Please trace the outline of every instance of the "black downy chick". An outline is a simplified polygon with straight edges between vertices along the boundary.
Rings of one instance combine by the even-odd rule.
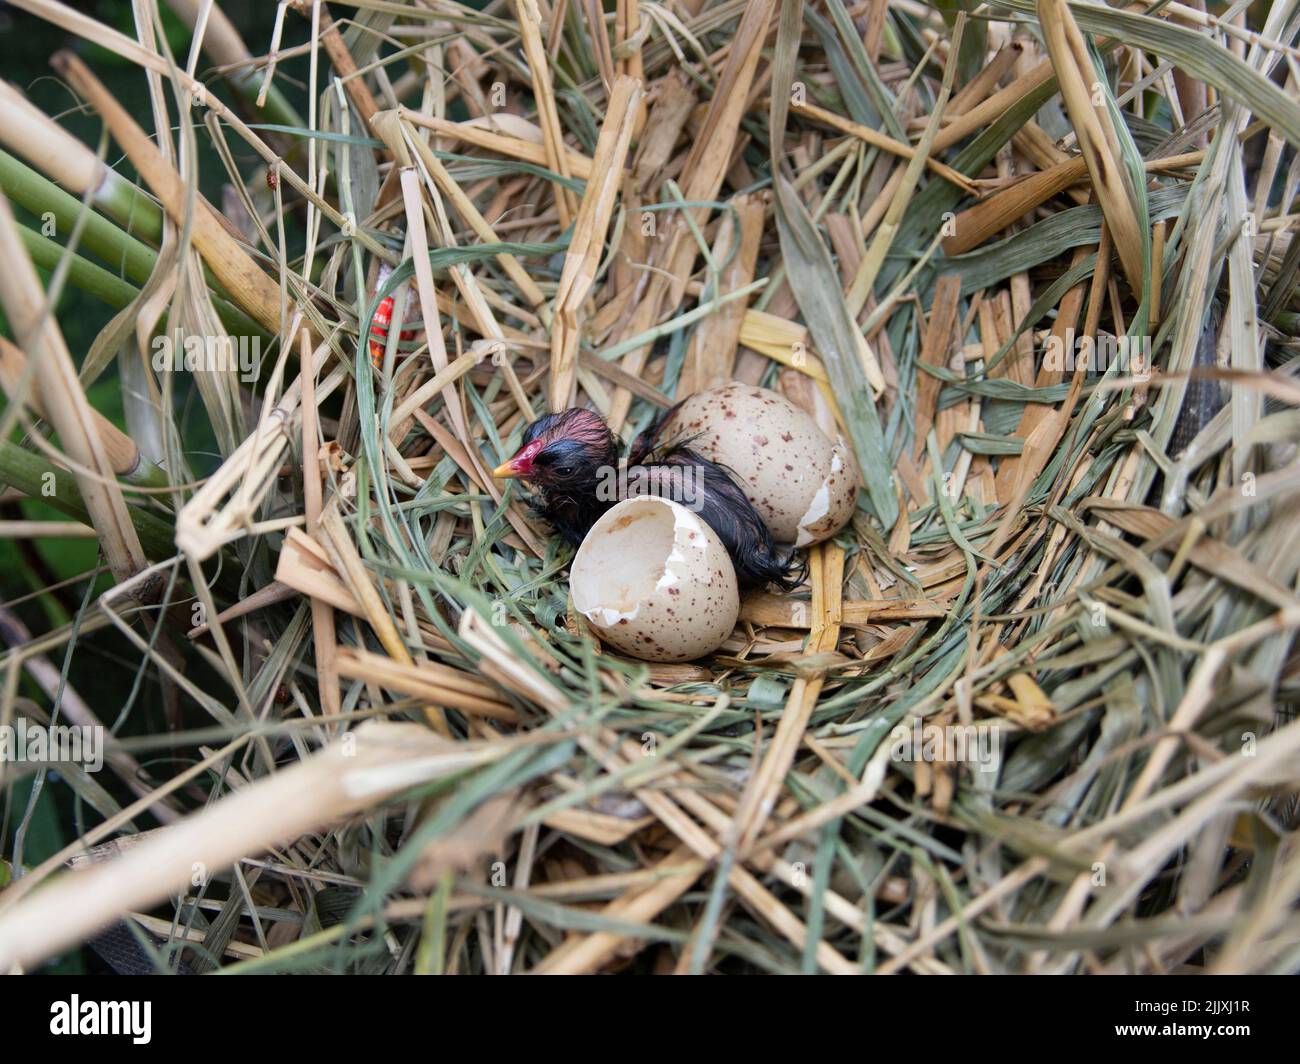
[[[519,452],[493,472],[496,477],[517,477],[528,482],[535,495],[534,510],[568,542],[577,547],[595,522],[620,499],[612,488],[618,473],[618,442],[598,413],[578,407],[538,418],[526,431]],[[625,483],[645,487],[638,493],[661,495],[683,503],[677,495],[685,477],[691,478],[688,505],[714,530],[732,558],[740,586],[757,589],[772,584],[789,591],[803,579],[801,567],[778,556],[768,528],[728,471],[678,442],[657,453],[657,430],[662,418],[636,440]]]
[[[601,500],[600,485],[618,465],[617,440],[599,414],[580,408],[571,408],[561,412],[540,417],[525,430],[521,447],[515,456],[493,470],[493,476],[499,478],[516,477],[527,482],[534,492],[533,511],[547,521],[564,540],[576,547],[611,504]]]

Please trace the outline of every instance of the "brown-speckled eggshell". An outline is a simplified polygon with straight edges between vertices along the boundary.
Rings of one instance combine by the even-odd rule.
[[[574,607],[585,616],[604,642],[631,656],[654,662],[690,661],[715,651],[733,632],[739,613],[738,583],[730,557],[716,534],[695,514],[677,503],[653,495],[624,500],[611,508],[591,527],[570,566],[570,587]]]
[[[848,522],[854,510],[859,479],[852,455],[842,438],[832,441],[808,414],[774,391],[734,382],[687,397],[667,427],[666,439],[689,439],[691,448],[730,469],[778,542],[805,546],[829,538]]]

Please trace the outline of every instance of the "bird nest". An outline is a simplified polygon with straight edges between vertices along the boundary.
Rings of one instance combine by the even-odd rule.
[[[103,564],[76,575],[74,612],[38,609],[58,584],[7,608],[4,725],[73,722],[105,733],[104,772],[7,763],[6,891],[0,895],[0,967],[30,967],[129,925],[146,969],[407,972],[1125,972],[1295,970],[1297,847],[1300,467],[1297,463],[1297,25],[1283,5],[1223,19],[1174,2],[1148,14],[1062,0],[1002,0],[965,16],[915,3],[758,1],[281,6],[254,41],[212,4],[170,0],[191,37],[145,21],[130,35],[49,0],[11,5],[96,48],[54,56],[61,97],[3,87],[0,237],[6,317],[4,479],[34,552],[55,535],[93,535]],[[774,388],[848,442],[863,477],[856,511],[836,537],[806,549],[806,580],[792,592],[751,592],[726,643],[698,662],[649,664],[604,648],[571,603],[567,547],[530,512],[525,492],[492,476],[539,414],[592,407],[625,445],[678,399],[729,379]],[[65,342],[67,315],[45,315],[46,291],[79,289],[117,315],[84,346]],[[153,113],[129,113],[101,80],[107,52],[147,91]],[[99,697],[79,662],[135,677],[125,696]],[[42,851],[23,830],[44,800],[64,834]],[[81,141],[53,121],[71,93],[95,119]]]

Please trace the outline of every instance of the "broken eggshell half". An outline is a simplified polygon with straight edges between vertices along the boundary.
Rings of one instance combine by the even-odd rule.
[[[654,496],[642,496],[617,503],[593,525],[577,551],[570,568],[570,589],[574,607],[585,617],[604,642],[630,656],[653,662],[680,662],[699,658],[717,649],[733,631],[739,614],[738,584],[728,552],[711,528],[695,513],[674,501]]]

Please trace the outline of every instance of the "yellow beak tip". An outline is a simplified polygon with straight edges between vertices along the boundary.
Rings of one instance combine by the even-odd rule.
[[[512,468],[510,460],[495,468],[492,472],[492,476],[497,479],[506,479],[513,478],[515,474]]]

